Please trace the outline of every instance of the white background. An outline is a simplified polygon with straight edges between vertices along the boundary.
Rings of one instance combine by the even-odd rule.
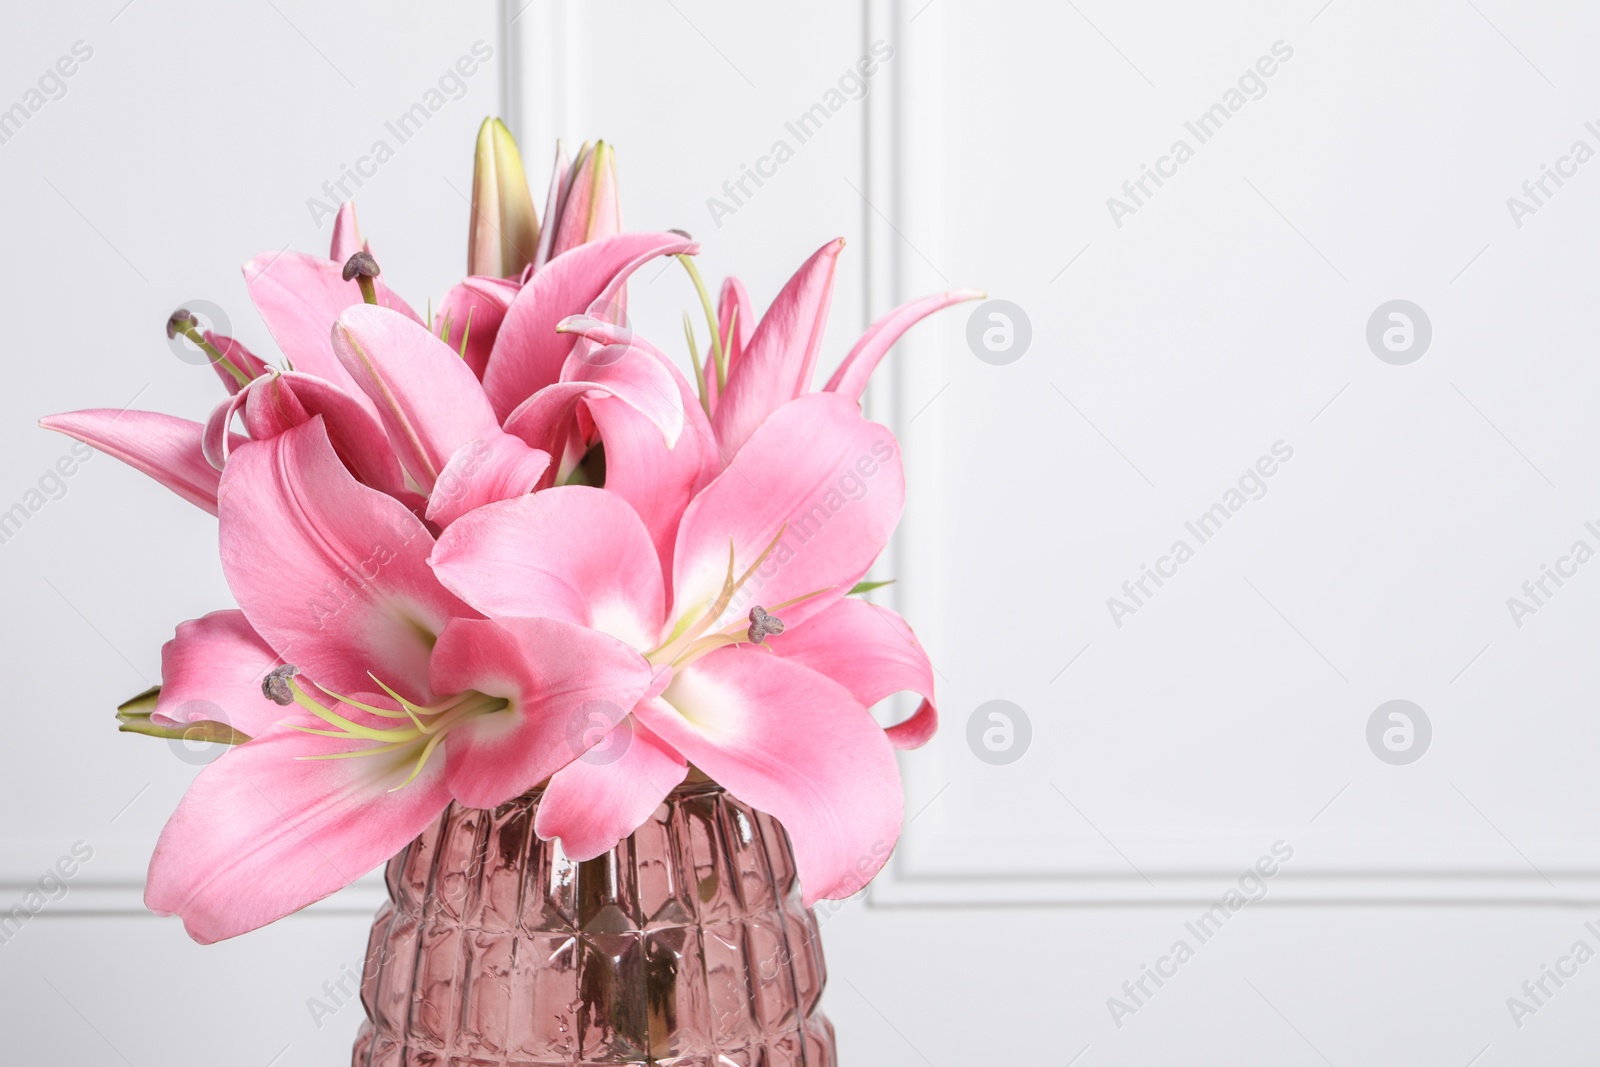
[[[847,238],[823,361],[835,361],[869,320],[903,299],[948,286],[975,285],[1026,310],[1033,343],[1014,364],[991,366],[967,347],[967,307],[920,325],[870,391],[870,411],[894,425],[906,449],[911,504],[883,576],[937,663],[946,726],[932,745],[903,759],[912,825],[873,894],[824,918],[832,1014],[846,1064],[1081,1063],[1582,1064],[1595,1044],[1600,963],[1584,967],[1518,1028],[1505,1003],[1600,921],[1594,656],[1600,563],[1583,568],[1518,627],[1505,604],[1600,519],[1592,305],[1600,162],[1583,167],[1518,227],[1505,202],[1600,121],[1600,80],[1591,57],[1600,17],[1578,3],[1436,2],[815,4],[792,10],[691,0],[437,6],[111,2],[15,15],[0,46],[0,108],[81,39],[94,55],[0,152],[9,339],[0,511],[21,500],[68,445],[33,426],[41,413],[128,403],[202,418],[220,392],[212,373],[174,358],[159,330],[172,308],[201,297],[225,306],[245,343],[272,354],[236,268],[259,251],[327,245],[306,205],[480,39],[495,57],[357,192],[362,224],[393,285],[419,307],[462,271],[473,135],[485,113],[507,114],[540,190],[555,137],[616,142],[628,225],[692,231],[709,278],[737,271],[761,307],[805,256],[834,235]],[[0,1043],[6,1063],[292,1065],[345,1063],[358,1005],[316,1025],[305,1003],[364,949],[371,885],[264,931],[204,950],[137,907],[145,858],[193,769],[161,742],[115,735],[112,707],[152,682],[173,623],[226,604],[210,518],[103,456],[88,463],[0,549],[9,730],[0,752],[0,905],[7,907],[78,840],[95,849],[67,894],[0,948]],[[1294,458],[1121,627],[1106,604],[1280,440]],[[830,90],[875,40],[895,57],[720,227],[706,205]],[[1426,710],[1434,738],[1419,762],[1393,767],[1369,751],[1365,725],[1377,705],[1398,697]],[[1203,946],[1184,927],[1279,840],[1295,851],[1265,893]],[[1013,700],[1032,722],[1032,744],[1016,762],[994,767],[968,748],[967,717],[990,699]],[[1416,363],[1388,365],[1367,347],[1368,316],[1394,298],[1425,309],[1434,340]],[[692,293],[680,272],[648,270],[634,287],[637,325],[672,352]],[[1293,54],[1205,145],[1185,129],[1280,40]],[[1118,1027],[1106,1002],[1182,937],[1197,954]],[[1119,227],[1106,203],[1181,137],[1196,153]]]

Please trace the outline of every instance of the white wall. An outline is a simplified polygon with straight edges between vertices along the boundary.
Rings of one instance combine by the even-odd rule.
[[[1517,226],[1506,200],[1582,141],[1599,151],[1594,13],[1575,3],[1018,4],[830,2],[793,10],[687,0],[475,6],[464,16],[276,3],[224,12],[139,0],[123,12],[40,14],[0,45],[15,91],[81,38],[95,56],[0,154],[12,236],[4,263],[26,385],[5,391],[9,505],[66,449],[30,425],[41,412],[128,402],[201,416],[217,392],[208,372],[174,360],[157,332],[170,309],[196,296],[236,309],[239,335],[269,349],[232,266],[261,249],[325,242],[303,203],[480,37],[497,58],[358,194],[364,227],[403,293],[441,293],[460,266],[472,128],[503,99],[539,181],[555,135],[617,142],[629,225],[685,228],[702,240],[708,278],[737,269],[763,304],[804,256],[833,235],[847,237],[825,360],[897,300],[949,285],[976,285],[1025,309],[1033,342],[1013,364],[986,364],[968,346],[965,307],[918,328],[869,399],[903,436],[912,500],[885,577],[938,664],[946,729],[904,764],[913,823],[874,894],[825,918],[833,1014],[847,1063],[1079,1062],[1577,1064],[1593,1045],[1600,970],[1584,966],[1516,1026],[1505,1002],[1600,926],[1592,640],[1600,590],[1585,565],[1517,624],[1506,602],[1600,525],[1589,313],[1596,167],[1583,165]],[[0,871],[12,897],[79,839],[96,849],[66,899],[0,948],[8,1052],[92,1062],[340,1062],[359,1008],[315,1028],[304,1002],[360,952],[371,892],[221,947],[196,949],[174,924],[130,914],[148,847],[191,771],[160,743],[113,736],[109,709],[152,679],[171,623],[225,602],[208,518],[99,458],[0,549],[18,733],[0,756],[12,816]],[[1425,309],[1433,340],[1414,363],[1385,363],[1367,344],[1368,318],[1395,298]],[[1032,725],[1026,754],[997,766],[969,747],[968,717],[990,699],[1014,701]],[[1409,765],[1380,761],[1367,740],[1375,708],[1412,700],[1432,723],[1427,753]],[[1278,842],[1293,850],[1254,903],[1202,944],[1190,924]],[[673,351],[690,289],[675,269],[635,285],[635,323]],[[894,57],[804,145],[786,128],[880,40]],[[1280,440],[1294,452],[1204,545],[1186,528]],[[718,226],[706,204],[781,139],[795,155]],[[1205,144],[1186,128],[1280,43],[1272,71]],[[1183,939],[1195,955],[1138,1004],[1119,988]],[[1120,589],[1182,538],[1195,555],[1135,601]],[[1182,138],[1194,155],[1135,202],[1121,188]],[[1112,995],[1139,1010],[1113,1023]]]

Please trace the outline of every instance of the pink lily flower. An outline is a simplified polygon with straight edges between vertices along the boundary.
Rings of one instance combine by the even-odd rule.
[[[361,482],[394,496],[439,526],[474,506],[550,483],[556,475],[542,451],[501,432],[498,423],[545,386],[567,381],[568,394],[639,405],[670,448],[677,438],[682,402],[666,372],[630,359],[594,368],[568,360],[575,341],[556,332],[556,323],[603,300],[621,308],[625,278],[652,256],[695,252],[695,245],[677,235],[621,235],[613,150],[603,143],[585,147],[574,165],[559,148],[544,232],[540,231],[514,139],[499,120],[486,120],[479,134],[469,241],[469,276],[444,298],[436,354],[389,355],[388,341],[412,349],[425,343],[390,324],[369,361],[411,363],[412,369],[375,376],[336,321],[354,307],[376,304],[419,324],[415,311],[383,285],[351,203],[342,204],[335,221],[328,259],[296,253],[263,253],[244,266],[249,293],[285,356],[286,370],[272,368],[235,339],[202,329],[182,310],[167,325],[207,351],[229,394],[204,424],[155,413],[93,410],[46,418],[41,422],[124,460],[215,515],[219,473],[241,437],[232,427],[241,418],[250,439],[263,440],[320,417],[338,456]],[[445,432],[431,443],[447,451],[431,456],[419,455],[405,420],[427,410],[470,436]],[[443,365],[463,361],[473,380],[484,378],[497,351],[496,367],[486,386],[495,420],[492,426],[472,385]],[[411,412],[392,411],[395,383],[410,384]],[[430,499],[436,481],[448,472],[446,500]],[[450,360],[440,358],[456,332]],[[540,267],[538,284],[524,285]]]
[[[697,403],[693,389],[668,357],[618,324],[622,271],[584,315],[561,321],[556,329],[579,340],[567,353],[561,378],[583,378],[584,369],[624,351],[644,352],[674,383],[652,386],[661,394],[679,393],[685,430],[667,447],[638,420],[644,404],[631,405],[570,385],[542,390],[506,418],[505,428],[555,458],[540,488],[564,482],[596,441],[605,445],[605,488],[626,498],[644,520],[669,576],[678,523],[691,499],[720,471],[732,465],[751,432],[786,403],[810,393],[810,383],[830,300],[834,265],[844,242],[836,239],[814,254],[778,295],[766,316],[756,323],[745,287],[732,277],[723,283],[716,329],[721,356],[711,358],[699,377],[703,392]],[[974,289],[956,289],[907,303],[878,319],[852,348],[823,389],[858,402],[872,372],[909,327],[939,309],[984,295]],[[670,248],[656,248],[656,254],[674,254]],[[529,335],[549,337],[539,328]]]
[[[725,457],[734,455],[762,422],[785,403],[810,392],[830,305],[835,269],[844,244],[842,237],[823,246],[806,261],[779,293],[758,324],[752,321],[748,296],[737,279],[727,279],[721,292],[718,332],[729,337],[724,344],[725,362],[716,375],[707,374],[707,405],[715,435]],[[909,328],[932,313],[956,303],[981,298],[985,294],[973,289],[954,289],[912,301],[893,310],[872,324],[848,353],[821,390],[859,400],[874,369]]]
[[[169,722],[196,722],[222,708],[231,726],[251,738],[201,771],[160,837],[149,871],[146,905],[160,914],[180,914],[191,936],[205,944],[259,927],[327,895],[382,863],[438,816],[450,800],[490,808],[524,792],[585,751],[589,741],[572,723],[615,725],[650,690],[654,671],[639,652],[591,628],[553,619],[485,620],[441,586],[426,563],[435,541],[422,522],[395,499],[356,482],[336,454],[318,418],[269,439],[237,447],[220,481],[220,538],[224,573],[241,608],[185,624],[165,650],[159,713]]]
[[[844,599],[886,544],[901,511],[904,486],[898,448],[888,429],[865,420],[851,398],[818,394],[787,402],[752,434],[734,463],[693,496],[677,528],[668,579],[651,532],[633,506],[612,491],[570,485],[490,505],[462,517],[443,534],[430,559],[443,585],[491,618],[547,618],[596,629],[637,649],[667,683],[635,704],[621,727],[628,744],[615,762],[577,760],[554,774],[541,803],[534,830],[579,860],[599,855],[640,825],[693,764],[746,802],[782,821],[794,843],[806,902],[854,894],[884,864],[898,837],[903,804],[893,747],[926,741],[935,720],[931,667],[908,627],[886,610]],[[866,706],[901,687],[921,693],[925,703],[913,719],[886,732],[874,722]]]

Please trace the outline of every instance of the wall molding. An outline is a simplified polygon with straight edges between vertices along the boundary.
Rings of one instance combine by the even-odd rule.
[[[1213,904],[1238,878],[1247,862],[1192,862],[1196,852],[1221,859],[1239,854],[1238,842],[1219,831],[1177,847],[1157,842],[1133,854],[1165,856],[1165,870],[1149,864],[1142,875],[1113,855],[1101,863],[1088,860],[1068,872],[994,868],[996,851],[943,824],[936,798],[953,779],[947,761],[960,755],[936,743],[901,759],[909,822],[894,856],[865,894],[870,907],[1127,907]],[[956,135],[942,102],[954,85],[948,65],[955,44],[949,32],[952,5],[896,0],[886,4],[863,3],[863,43],[882,37],[897,46],[891,78],[869,94],[863,187],[873,207],[865,213],[869,275],[865,288],[868,320],[923,292],[906,280],[926,274],[928,262],[942,264],[951,205],[946,202],[942,161],[946,137]],[[1566,907],[1600,904],[1600,866],[1593,862],[1594,848],[1571,842],[1553,844],[1562,861],[1537,871],[1494,839],[1445,842],[1433,855],[1375,840],[1339,841],[1330,857],[1305,858],[1272,879],[1264,904],[1313,906],[1434,905]],[[902,440],[911,487],[902,523],[876,574],[918,580],[889,586],[887,602],[908,619],[927,621],[943,610],[941,524],[950,493],[935,472],[947,469],[938,436],[908,433],[903,419],[943,386],[940,356],[929,335],[913,330],[885,362],[868,397],[868,415],[893,427]],[[962,729],[969,708],[945,704],[943,732]],[[1084,831],[1082,847],[1086,858],[1105,854],[1103,842]],[[977,860],[971,873],[960,870],[963,855]]]

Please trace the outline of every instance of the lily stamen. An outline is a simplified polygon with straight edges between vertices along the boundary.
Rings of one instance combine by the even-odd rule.
[[[166,325],[166,333],[169,340],[174,339],[179,333],[203,351],[211,361],[222,367],[241,387],[249,385],[252,379],[249,375],[210,342],[198,329],[198,320],[187,308],[179,308],[170,315]]]
[[[374,280],[381,272],[376,260],[370,253],[363,250],[353,254],[345,264],[341,273],[342,279],[347,282],[355,280],[359,287],[365,303],[372,305],[378,304]]]
[[[291,692],[293,702],[333,728],[323,729],[297,724],[288,724],[303,733],[353,741],[373,741],[379,744],[344,751],[296,757],[300,759],[338,759],[391,754],[404,751],[416,751],[417,757],[410,774],[390,791],[401,789],[416,779],[439,744],[452,729],[481,716],[506,709],[511,704],[508,700],[474,691],[457,694],[431,705],[422,705],[409,700],[375,677],[373,681],[401,706],[401,711],[385,709],[322,689],[335,702],[392,720],[408,720],[408,725],[385,729],[356,723],[314,698],[292,677],[281,679]]]
[[[723,586],[717,597],[694,623],[684,628],[682,620],[666,642],[645,654],[650,663],[681,666],[718,647],[739,641],[724,640],[734,635],[719,631],[708,633],[727,610],[733,599],[777,547],[787,529],[786,523],[742,575],[735,577],[735,549],[731,539],[728,570]]]

